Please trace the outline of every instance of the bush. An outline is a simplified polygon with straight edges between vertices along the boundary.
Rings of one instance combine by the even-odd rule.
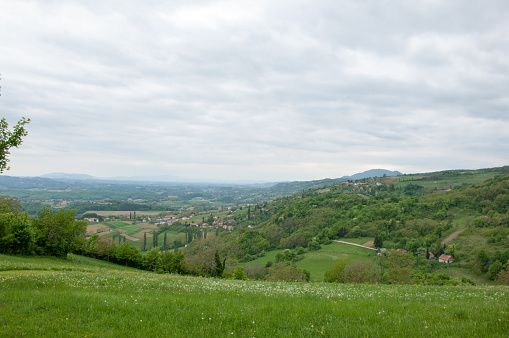
[[[309,272],[302,269],[297,269],[295,263],[291,262],[282,261],[282,262],[276,264],[271,267],[265,279],[269,281],[276,281],[299,282],[304,282],[309,280]]]
[[[246,278],[245,273],[244,275],[244,270],[242,266],[238,265],[235,269],[233,273],[233,279],[238,280],[245,280]]]

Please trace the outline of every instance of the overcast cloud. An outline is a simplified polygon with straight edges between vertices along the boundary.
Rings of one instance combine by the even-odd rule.
[[[30,117],[29,134],[20,148],[12,150],[9,175],[32,176],[53,172],[83,173],[102,177],[144,175],[168,175],[194,178],[272,180],[306,180],[338,177],[378,167],[410,173],[448,169],[470,169],[509,165],[509,1],[483,1],[406,1],[171,1],[44,1],[0,0],[0,113],[12,125],[23,116]]]

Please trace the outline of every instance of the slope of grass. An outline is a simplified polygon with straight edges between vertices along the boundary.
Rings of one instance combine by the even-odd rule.
[[[316,251],[308,252],[302,255],[302,259],[297,261],[296,264],[298,268],[303,268],[309,271],[311,275],[311,281],[323,281],[324,273],[340,258],[345,258],[349,260],[361,260],[372,259],[376,251],[349,245],[333,242],[328,245],[323,245],[321,249]],[[266,253],[266,255],[248,263],[245,265],[260,265],[264,266],[268,261],[275,263],[277,254],[283,252],[283,250],[274,250]],[[373,239],[371,238],[348,238],[344,241],[347,241],[359,244],[363,244]]]
[[[311,275],[311,281],[323,281],[324,273],[340,258],[345,258],[348,260],[367,260],[375,258],[375,251],[350,245],[333,242],[331,244],[323,246],[320,250],[312,252],[306,253],[303,259],[297,262],[297,267],[307,269]]]
[[[192,336],[217,337],[234,336],[249,337],[325,336],[332,337],[347,336],[358,337],[373,336],[386,337],[423,335],[428,336],[505,336],[509,330],[508,287],[437,287],[303,283],[278,283],[222,280],[176,276],[118,269],[111,270],[89,263],[88,270],[81,270],[78,263],[41,260],[17,260],[0,256],[0,262],[8,261],[12,264],[29,264],[33,267],[61,266],[70,267],[74,271],[19,271],[0,272],[0,336],[94,336],[107,337],[130,336]]]

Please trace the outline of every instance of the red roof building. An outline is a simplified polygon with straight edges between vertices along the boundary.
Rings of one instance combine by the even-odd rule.
[[[453,263],[455,259],[454,258],[453,256],[442,254],[444,255],[439,256],[439,262],[449,263]]]

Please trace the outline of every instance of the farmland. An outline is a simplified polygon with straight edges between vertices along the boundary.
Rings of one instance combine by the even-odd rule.
[[[0,260],[0,318],[1,336],[45,336],[49,335],[96,336],[142,335],[155,336],[345,336],[412,336],[418,334],[430,336],[505,336],[509,329],[508,288],[499,286],[465,287],[451,287],[298,283],[239,281],[162,275],[125,268],[78,256],[72,262],[43,258],[21,258],[1,255]]]

